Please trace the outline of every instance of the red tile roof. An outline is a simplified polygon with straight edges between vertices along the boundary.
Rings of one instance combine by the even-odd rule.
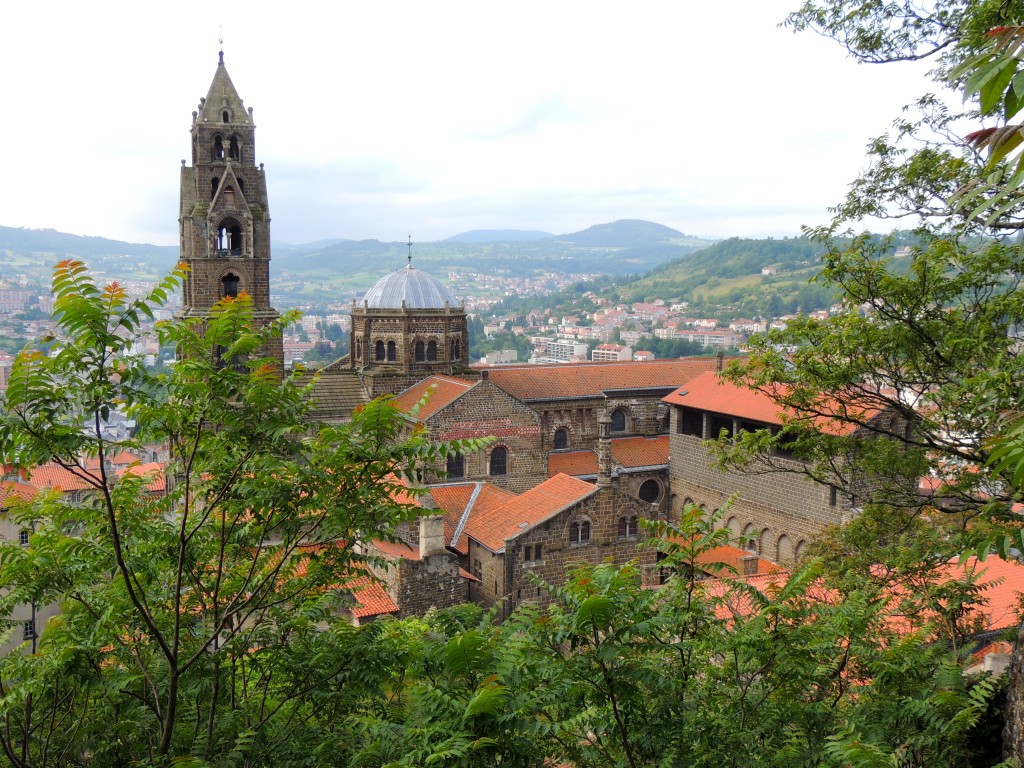
[[[144,463],[117,469],[118,477],[128,474],[143,476],[149,476],[150,480],[146,488],[152,492],[161,492],[165,490],[165,483],[164,464],[157,462]]]
[[[772,425],[782,425],[784,415],[799,416],[782,408],[765,393],[736,385],[721,378],[714,372],[706,372],[696,377],[673,393],[663,398],[663,402],[721,414]],[[815,415],[810,418],[819,430],[835,434],[848,434],[856,429],[856,425],[849,422],[835,420]],[[837,402],[821,404],[821,411],[840,413],[845,409]],[[866,419],[878,414],[876,408],[857,415]]]
[[[97,487],[85,479],[60,466],[53,464],[47,464],[28,471],[25,482],[37,489],[52,488],[62,492],[91,489]],[[95,480],[99,482],[98,476]]]
[[[553,477],[558,474],[564,474],[572,476],[589,475],[596,475],[598,471],[598,459],[595,451],[575,451],[566,453],[550,453],[548,458],[549,468],[549,476]]]
[[[624,468],[667,465],[669,460],[669,435],[664,435],[651,438],[645,437],[618,438],[611,440],[612,458],[614,463]]]
[[[471,515],[466,527],[466,534],[494,552],[503,551],[505,540],[522,532],[570,506],[597,492],[596,486],[581,480],[560,473],[487,513]]]
[[[415,418],[425,420],[452,402],[477,383],[451,377],[431,376],[424,379],[396,396],[393,403],[402,412],[409,413],[412,409],[424,396],[429,395],[428,401],[421,408]]]
[[[500,388],[521,400],[541,400],[572,397],[597,397],[605,390],[680,387],[702,372],[717,370],[717,358],[701,357],[637,362],[625,361],[621,362],[515,366],[488,369],[488,379]]]
[[[351,609],[352,616],[359,618],[364,618],[381,615],[397,613],[399,608],[388,594],[386,590],[381,583],[369,576],[360,576],[350,581],[346,586],[351,589],[355,604]]]
[[[486,482],[474,482],[435,486],[431,487],[430,493],[439,507],[443,510],[446,543],[462,554],[468,554],[468,538],[466,531],[469,519],[475,516],[487,516],[516,497],[516,494]],[[467,521],[457,540],[452,544],[453,539],[464,516]]]
[[[374,540],[370,543],[384,555],[393,559],[420,560],[420,554],[419,549],[411,546],[402,541],[392,542],[384,540]]]

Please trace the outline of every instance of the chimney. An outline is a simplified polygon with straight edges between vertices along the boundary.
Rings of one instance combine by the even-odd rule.
[[[424,559],[433,555],[446,553],[443,517],[439,516],[421,516],[419,520],[419,548],[420,558]]]
[[[743,576],[747,576],[756,575],[758,572],[758,565],[759,557],[755,554],[749,554],[740,557],[739,559],[741,564],[741,572]]]
[[[716,369],[719,373],[723,370],[724,364],[724,351],[720,349],[717,351],[716,356],[717,360],[716,365]]]
[[[597,446],[598,462],[598,486],[607,486],[611,484],[612,460],[610,432],[611,418],[607,412],[602,412],[597,418],[599,430]]]

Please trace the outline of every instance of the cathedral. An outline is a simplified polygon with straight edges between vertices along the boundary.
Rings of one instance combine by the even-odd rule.
[[[426,467],[421,520],[406,530],[402,542],[363,542],[365,549],[386,563],[356,596],[350,618],[358,624],[385,615],[403,616],[473,600],[507,614],[523,601],[545,601],[530,576],[558,584],[572,564],[634,561],[651,586],[664,578],[652,549],[637,549],[640,519],[675,518],[686,503],[716,509],[732,496],[728,524],[736,534],[747,534],[753,554],[785,560],[798,556],[808,537],[825,525],[842,519],[849,507],[833,490],[795,474],[782,485],[770,477],[741,477],[719,470],[702,442],[726,427],[734,433],[749,423],[776,424],[770,405],[759,401],[752,421],[750,394],[717,381],[723,358],[703,357],[653,361],[505,366],[490,369],[470,366],[465,305],[440,282],[412,264],[411,252],[406,266],[380,279],[351,309],[350,354],[317,372],[313,392],[313,419],[343,424],[358,406],[385,394],[406,414],[410,426],[440,440],[489,437],[489,445],[471,454],[451,456],[443,466]],[[211,86],[191,118],[192,163],[181,168],[180,250],[189,270],[184,286],[182,318],[204,318],[219,299],[246,291],[252,296],[257,325],[264,326],[279,317],[270,304],[270,218],[265,169],[256,163],[253,112],[245,107],[226,71],[222,52]],[[283,364],[281,340],[277,337],[266,352]]]

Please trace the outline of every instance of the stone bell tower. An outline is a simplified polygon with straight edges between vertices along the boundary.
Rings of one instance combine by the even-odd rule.
[[[191,140],[191,167],[182,161],[180,192],[180,259],[190,267],[184,283],[182,318],[204,318],[219,299],[245,291],[252,297],[256,326],[262,327],[279,316],[270,305],[269,265],[270,257],[269,209],[264,169],[255,162],[255,131],[252,108],[246,109],[225,68],[224,55],[220,52],[218,65],[207,95],[192,114]],[[265,352],[283,365],[282,339],[276,336]]]

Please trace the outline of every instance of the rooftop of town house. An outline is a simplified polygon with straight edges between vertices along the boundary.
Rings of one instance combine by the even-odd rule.
[[[499,553],[504,551],[505,541],[538,524],[598,491],[597,487],[590,483],[560,473],[485,514],[471,515],[466,526],[467,535],[492,551]]]
[[[517,495],[487,482],[461,482],[431,486],[429,492],[442,513],[444,523],[445,539],[449,547],[464,555],[468,553],[468,537],[465,530],[470,516],[488,516],[496,509],[507,503]]]

